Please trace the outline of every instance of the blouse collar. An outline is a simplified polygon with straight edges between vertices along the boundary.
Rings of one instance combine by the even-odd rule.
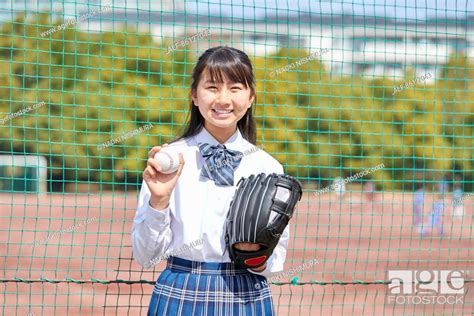
[[[224,144],[226,148],[234,150],[243,150],[246,142],[242,136],[238,127],[236,131]],[[193,136],[197,144],[202,143],[207,143],[211,145],[218,145],[219,143],[206,129],[204,126],[201,130],[197,135]]]

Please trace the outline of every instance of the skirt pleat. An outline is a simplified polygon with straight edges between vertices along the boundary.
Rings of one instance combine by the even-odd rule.
[[[229,315],[246,316],[274,315],[274,311],[271,292],[264,276],[253,274],[244,269],[236,269],[232,263],[212,263],[191,261],[175,257],[170,257],[166,268],[160,275],[154,288],[149,307],[148,315],[171,315],[176,316],[180,315],[205,316],[212,315],[225,316]]]

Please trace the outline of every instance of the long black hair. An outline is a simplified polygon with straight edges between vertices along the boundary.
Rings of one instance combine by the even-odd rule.
[[[237,83],[241,83],[251,90],[251,94],[256,98],[255,91],[255,81],[251,62],[248,56],[243,51],[230,47],[217,46],[206,50],[199,58],[192,75],[193,81],[191,87],[190,97],[196,91],[203,72],[207,71],[210,76],[219,83],[224,82],[224,78]],[[191,97],[190,108],[186,126],[184,132],[176,140],[194,136],[200,132],[204,125],[204,119],[197,106],[195,106]],[[245,115],[238,121],[237,125],[242,135],[246,140],[255,145],[256,141],[256,124],[254,118],[253,111],[254,105],[247,110]]]

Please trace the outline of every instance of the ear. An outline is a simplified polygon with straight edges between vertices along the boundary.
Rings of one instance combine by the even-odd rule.
[[[197,106],[197,92],[196,90],[192,90],[191,93],[191,97],[194,105]]]
[[[252,95],[249,100],[249,106],[246,108],[250,108],[252,105],[255,99],[255,97],[256,96]]]

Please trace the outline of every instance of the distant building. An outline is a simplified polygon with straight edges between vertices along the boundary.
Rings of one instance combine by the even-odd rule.
[[[229,45],[242,49],[251,55],[262,56],[275,53],[281,48],[302,48],[310,53],[323,49],[329,49],[328,53],[320,55],[321,61],[334,75],[386,76],[393,79],[401,79],[407,70],[412,70],[416,76],[431,73],[428,83],[440,75],[441,67],[447,62],[450,55],[456,52],[462,52],[474,59],[474,16],[469,16],[465,19],[451,20],[447,19],[421,21],[401,20],[379,17],[366,17],[347,15],[333,15],[329,16],[308,14],[290,15],[282,17],[273,16],[257,19],[234,18],[212,14],[207,15],[185,14],[185,1],[162,1],[140,0],[135,1],[113,0],[113,9],[93,16],[76,25],[86,31],[98,32],[127,26],[151,33],[157,41],[167,40],[173,42],[194,34],[208,28],[213,35],[185,47],[200,53],[210,46]],[[39,0],[0,0],[0,17],[4,20],[12,18],[11,12],[19,12],[27,8],[27,12],[48,11],[68,17],[73,17],[107,5],[110,1],[100,0],[90,1],[86,4],[77,1],[77,3]],[[288,60],[289,64],[295,60]]]
[[[2,15],[6,14],[10,15],[11,12],[20,12],[26,10],[29,12],[48,11],[56,12],[63,12],[68,15],[73,15],[83,13],[88,11],[88,9],[92,9],[110,4],[118,10],[133,11],[131,10],[161,11],[170,13],[183,12],[185,7],[184,0],[161,1],[145,0],[136,0],[132,1],[120,0],[90,0],[84,1],[78,0],[74,1],[66,0],[62,1],[54,0],[0,0],[0,11]]]

